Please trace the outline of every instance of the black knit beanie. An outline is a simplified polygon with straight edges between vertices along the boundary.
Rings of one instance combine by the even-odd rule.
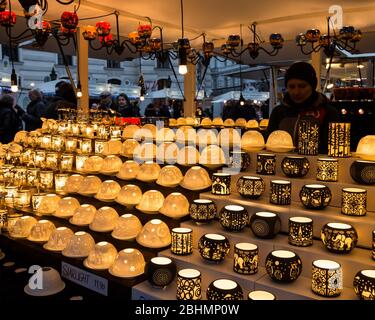
[[[303,62],[297,62],[290,66],[285,75],[285,87],[287,87],[287,84],[289,80],[294,79],[298,79],[303,80],[309,83],[313,89],[314,90],[316,90],[317,82],[317,78],[316,73],[314,69],[309,63]]]

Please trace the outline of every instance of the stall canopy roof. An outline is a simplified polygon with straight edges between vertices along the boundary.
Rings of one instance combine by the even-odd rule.
[[[344,0],[333,2],[331,0],[309,1],[292,0],[284,1],[265,0],[261,1],[239,0],[230,1],[224,0],[184,0],[184,18],[185,36],[191,38],[205,32],[208,40],[214,40],[216,47],[220,47],[229,34],[239,33],[240,24],[244,25],[243,32],[245,43],[250,42],[250,31],[245,27],[255,21],[258,23],[258,31],[266,41],[270,33],[277,32],[281,33],[286,40],[292,40],[299,33],[312,28],[319,28],[323,33],[327,28],[326,18],[329,14],[328,10],[333,4],[340,5],[343,10],[343,25],[352,25],[364,32],[375,31],[375,3],[371,0]],[[126,36],[137,28],[139,22],[147,21],[145,17],[150,17],[155,25],[163,26],[163,36],[166,42],[172,42],[181,37],[180,0],[109,0],[105,2],[100,2],[92,0],[81,0],[81,5],[78,14],[81,19],[93,16],[98,16],[118,10],[120,14],[120,36]],[[63,6],[53,0],[49,0],[49,9],[45,17],[47,19],[59,19],[62,11],[73,10],[73,5]],[[360,44],[360,51],[365,52],[375,51],[373,41],[366,46]],[[115,54],[110,58],[122,60],[135,57],[126,50],[120,58]],[[293,43],[293,55],[287,54],[288,59],[297,60],[293,57],[300,51]],[[17,1],[12,1],[17,12],[22,16],[22,8]],[[268,55],[261,53],[256,62],[271,59]],[[91,52],[91,57],[98,57],[105,56],[104,49],[97,53]],[[111,22],[113,31],[115,31],[115,20],[113,16],[105,19]],[[83,24],[95,24],[99,19],[80,22]],[[203,42],[199,39],[191,43],[194,46],[198,46]],[[22,26],[21,30],[25,27],[24,19],[17,19]],[[280,54],[270,61],[285,59]],[[248,61],[242,61],[247,64],[255,63],[250,57]],[[7,40],[3,32],[0,41]]]
[[[154,91],[152,91],[146,94],[145,98],[150,99],[160,99],[167,98],[172,99],[183,100],[183,96],[179,90],[177,89],[165,88],[160,90]],[[197,97],[198,100],[202,100],[204,97],[204,91],[202,90],[201,89]]]
[[[246,91],[245,91],[243,93],[243,98],[244,96],[245,100],[250,100],[265,101],[270,98],[269,97],[269,92]],[[239,100],[240,98],[241,92],[239,91],[231,91],[226,93],[225,93],[215,97],[213,97],[212,101],[213,103],[220,102],[225,102],[231,100]]]

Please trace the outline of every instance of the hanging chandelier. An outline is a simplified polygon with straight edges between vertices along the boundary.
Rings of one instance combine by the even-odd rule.
[[[300,48],[302,53],[309,55],[314,52],[318,52],[321,50],[329,57],[333,56],[336,49],[345,50],[351,53],[359,52],[356,48],[356,44],[362,39],[362,32],[358,29],[356,29],[352,26],[345,26],[340,29],[338,33],[330,28],[330,21],[331,17],[327,17],[327,33],[322,35],[319,29],[311,29],[306,31],[306,33],[301,33],[297,35],[296,39],[296,43]]]
[[[266,49],[263,45],[264,42],[256,31],[257,23],[253,22],[248,28],[250,31],[252,39],[245,47],[243,44],[243,40],[240,35],[236,34],[230,35],[229,36],[225,44],[222,45],[221,50],[222,54],[227,58],[230,56],[237,58],[241,56],[246,53],[248,53],[252,59],[256,59],[261,51],[262,51],[271,56],[277,55],[280,49],[282,49],[284,41],[282,35],[278,33],[274,33],[269,36],[269,40],[272,50]]]

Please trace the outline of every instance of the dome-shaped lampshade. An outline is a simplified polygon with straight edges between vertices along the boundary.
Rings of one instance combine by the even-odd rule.
[[[140,169],[137,174],[136,179],[145,182],[151,182],[156,181],[159,175],[160,169],[161,171],[160,165],[152,161],[147,161],[141,165]]]
[[[239,147],[241,142],[241,138],[240,129],[226,128],[221,130],[218,136],[218,140],[220,145],[223,146],[237,146]]]
[[[216,130],[212,129],[200,129],[197,133],[197,140],[200,147],[207,145],[217,144],[217,137]]]
[[[375,159],[375,135],[368,135],[366,136],[361,138],[357,146],[356,152],[355,155],[365,160],[370,160],[374,161]]]
[[[89,196],[93,196],[97,194],[100,189],[102,181],[98,177],[94,176],[86,176],[80,185],[78,193],[82,195]]]
[[[86,173],[98,173],[101,169],[104,161],[102,157],[98,156],[91,156],[90,158],[86,160],[83,167],[83,171]]]
[[[173,130],[169,128],[161,128],[161,129],[157,131],[156,136],[156,141],[159,142],[170,142],[174,141],[175,137],[175,134]]]
[[[206,127],[211,127],[212,125],[212,120],[209,118],[203,118],[201,122],[201,126]]]
[[[241,142],[241,148],[246,151],[250,152],[263,150],[265,146],[265,142],[263,136],[260,132],[253,130],[249,130],[242,135]]]
[[[47,243],[43,245],[43,248],[50,251],[60,251],[64,250],[73,235],[73,231],[71,229],[64,227],[59,227],[53,231]]]
[[[160,191],[156,190],[149,190],[144,193],[140,202],[136,207],[139,210],[145,213],[151,214],[155,214],[159,211],[162,206],[164,202],[164,197],[162,193]]]
[[[90,234],[82,231],[79,231],[74,234],[70,239],[70,240],[65,248],[62,252],[62,255],[67,257],[76,258],[84,258],[88,256],[89,254],[93,249],[95,245],[95,241],[94,240]]]
[[[145,124],[142,128],[143,135],[143,139],[146,140],[146,139],[149,140],[156,139],[156,135],[157,129],[156,125],[152,124]]]
[[[202,190],[211,187],[212,182],[207,171],[203,168],[198,166],[194,166],[187,171],[181,183],[179,184],[184,188],[190,190]]]
[[[127,278],[132,278],[143,274],[145,267],[145,260],[142,253],[138,249],[128,248],[119,252],[114,262],[110,268],[109,267],[109,272],[113,275],[118,277]]]
[[[235,122],[235,126],[240,127],[244,127],[242,128],[246,127],[247,123],[246,119],[244,118],[238,118]]]
[[[157,152],[156,157],[159,163],[162,162],[174,164],[177,160],[177,157],[179,149],[177,144],[173,142],[163,142],[157,146]]]
[[[135,132],[140,128],[136,125],[126,125],[122,133],[122,138],[125,140],[130,139],[134,139]]]
[[[219,117],[215,118],[214,118],[212,122],[213,126],[216,126],[220,127],[224,125],[223,119]]]
[[[158,219],[153,219],[145,224],[135,240],[141,245],[148,248],[162,248],[171,245],[171,234],[167,224],[162,221]]]
[[[177,126],[177,119],[171,118],[169,120],[169,126],[172,127]]]
[[[117,196],[115,201],[125,206],[130,209],[139,204],[141,200],[142,196],[142,192],[140,188],[138,186],[129,184],[122,187],[118,195]]]
[[[109,268],[113,264],[115,260],[117,255],[117,251],[115,247],[110,243],[104,241],[96,244],[93,249],[89,253],[88,257],[83,261],[84,266],[90,269],[97,270],[105,270]]]
[[[181,117],[177,119],[177,125],[179,126],[186,125],[186,119],[182,117]]]
[[[88,226],[93,220],[96,212],[96,208],[92,205],[88,204],[83,204],[78,208],[77,208],[73,216],[73,217],[70,218],[69,222],[74,225],[81,226]]]
[[[96,211],[93,221],[89,226],[91,230],[99,232],[108,232],[113,230],[117,220],[119,216],[116,210],[110,207],[103,207]]]
[[[112,201],[116,198],[119,193],[121,189],[121,186],[116,181],[112,180],[107,180],[102,183],[98,192],[95,197],[97,199],[103,201],[111,202]]]
[[[207,167],[212,169],[217,168],[225,164],[225,156],[224,152],[221,147],[220,147],[216,145],[210,145],[206,147],[205,147],[202,151],[199,158],[199,164],[200,164]]]
[[[195,125],[195,119],[191,117],[187,117],[185,118],[186,120],[186,125],[191,126]]]
[[[54,295],[62,291],[65,287],[65,283],[61,279],[61,277],[58,271],[50,267],[44,267],[37,271],[41,271],[40,276],[40,283],[43,283],[43,286],[36,286],[31,277],[29,282],[24,288],[24,292],[30,296],[43,297]]]
[[[235,121],[233,119],[229,118],[227,119],[223,122],[224,127],[233,127],[235,125]]]
[[[140,167],[140,165],[136,162],[132,160],[127,160],[129,161],[125,161],[121,167],[120,170],[116,176],[118,178],[124,180],[130,180],[135,179],[139,171]]]
[[[184,166],[188,166],[193,165],[198,163],[199,159],[199,153],[197,149],[195,147],[191,146],[187,146],[180,149],[177,156],[177,163]]]
[[[292,150],[295,148],[293,144],[293,140],[291,136],[288,132],[281,130],[277,130],[272,132],[269,136],[267,140],[266,147],[266,149],[275,152],[287,152]]]
[[[74,174],[70,176],[69,177],[64,187],[64,192],[69,193],[77,193],[79,189],[80,185],[84,179],[84,176],[82,176],[78,174]]]
[[[58,209],[59,203],[61,199],[58,195],[54,194],[47,194],[46,196],[42,198],[40,203],[36,211],[39,214],[47,215],[53,213]]]
[[[104,143],[103,154],[104,156],[113,155],[117,155],[121,153],[122,148],[122,144],[121,139],[112,139]]]
[[[50,221],[46,220],[39,220],[38,223],[34,224],[31,229],[30,234],[27,238],[29,241],[38,242],[47,242],[50,237],[52,233],[56,228],[54,224]]]
[[[269,119],[262,119],[259,124],[260,128],[265,129],[267,128],[269,123]]]
[[[183,194],[176,192],[177,193],[172,193],[168,195],[164,201],[163,205],[160,209],[159,212],[171,218],[177,219],[187,215],[189,214],[189,202],[185,196]]]
[[[133,139],[128,139],[123,142],[121,152],[120,154],[124,156],[129,158],[133,158],[134,157],[134,153],[137,148],[139,148],[139,143],[137,140]]]
[[[54,216],[62,218],[68,218],[73,216],[75,212],[80,206],[80,204],[78,200],[74,198],[70,197],[65,197],[59,201],[58,206],[54,214]]]
[[[30,234],[33,225],[37,224],[38,221],[33,217],[29,216],[23,216],[15,221],[15,222],[8,230],[11,237],[16,238],[27,238]]]
[[[157,149],[156,145],[150,142],[145,142],[141,144],[134,150],[134,158],[140,161],[151,161],[156,158],[156,155]]]
[[[131,214],[124,214],[118,219],[117,220],[115,227],[112,233],[112,237],[116,239],[123,240],[131,240],[135,239],[142,229],[142,225],[139,219],[135,215]]]
[[[182,181],[183,177],[181,170],[177,167],[173,165],[167,165],[162,168],[160,172],[157,180],[156,183],[162,186],[167,187],[174,187],[178,186],[181,181]]]
[[[176,132],[176,141],[183,144],[188,141],[191,143],[195,143],[197,139],[195,129],[190,126],[181,126]]]
[[[102,167],[100,171],[100,173],[106,174],[110,175],[115,174],[119,171],[122,165],[122,161],[121,160],[118,156],[113,155],[109,155],[111,156],[108,156],[104,159]]]
[[[259,124],[257,120],[253,119],[252,119],[248,121],[246,125],[247,128],[250,129],[257,129],[259,128]]]

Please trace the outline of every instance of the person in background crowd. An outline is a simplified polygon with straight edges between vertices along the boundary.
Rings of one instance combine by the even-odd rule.
[[[63,82],[57,87],[56,96],[47,106],[44,116],[48,119],[58,119],[58,110],[64,108],[77,109],[77,99],[73,88],[71,84],[66,82]]]
[[[297,137],[296,133],[299,121],[301,117],[312,117],[318,119],[320,124],[320,141],[319,148],[321,153],[327,153],[328,137],[328,130],[329,122],[335,122],[339,120],[339,115],[337,110],[329,104],[328,100],[323,94],[316,91],[317,83],[317,77],[314,68],[309,64],[305,62],[297,62],[288,69],[285,76],[285,84],[287,91],[282,104],[274,108],[270,118],[268,128],[266,133],[266,137],[272,132],[276,130],[284,130],[291,134],[295,144],[298,145]]]
[[[148,117],[154,117],[158,116],[158,114],[157,109],[156,109],[154,104],[150,103],[151,104],[148,104],[145,110],[145,116]]]
[[[112,98],[112,94],[108,91],[105,91],[101,93],[100,98],[99,107],[99,111],[104,111],[108,112],[109,115],[115,115],[117,111],[117,107]]]
[[[177,119],[183,116],[183,114],[182,103],[180,101],[176,100],[175,99],[172,103],[173,111],[173,118]]]
[[[4,94],[0,99],[0,142],[5,144],[13,141],[15,135],[20,129],[20,122],[22,127],[22,122],[19,116],[14,108],[14,104],[15,102],[13,97],[9,94]]]
[[[157,114],[161,117],[171,118],[171,114],[169,108],[169,101],[166,101],[166,103],[161,103],[159,107],[159,114]]]
[[[42,122],[41,118],[45,113],[45,105],[42,99],[41,91],[34,89],[29,91],[29,95],[30,103],[27,105],[26,112],[20,107],[16,106],[18,113],[25,124],[25,131],[32,131],[42,127]]]
[[[123,93],[121,93],[117,98],[117,111],[120,117],[138,117],[140,116],[140,112],[138,106],[133,105],[130,101],[127,95]]]

